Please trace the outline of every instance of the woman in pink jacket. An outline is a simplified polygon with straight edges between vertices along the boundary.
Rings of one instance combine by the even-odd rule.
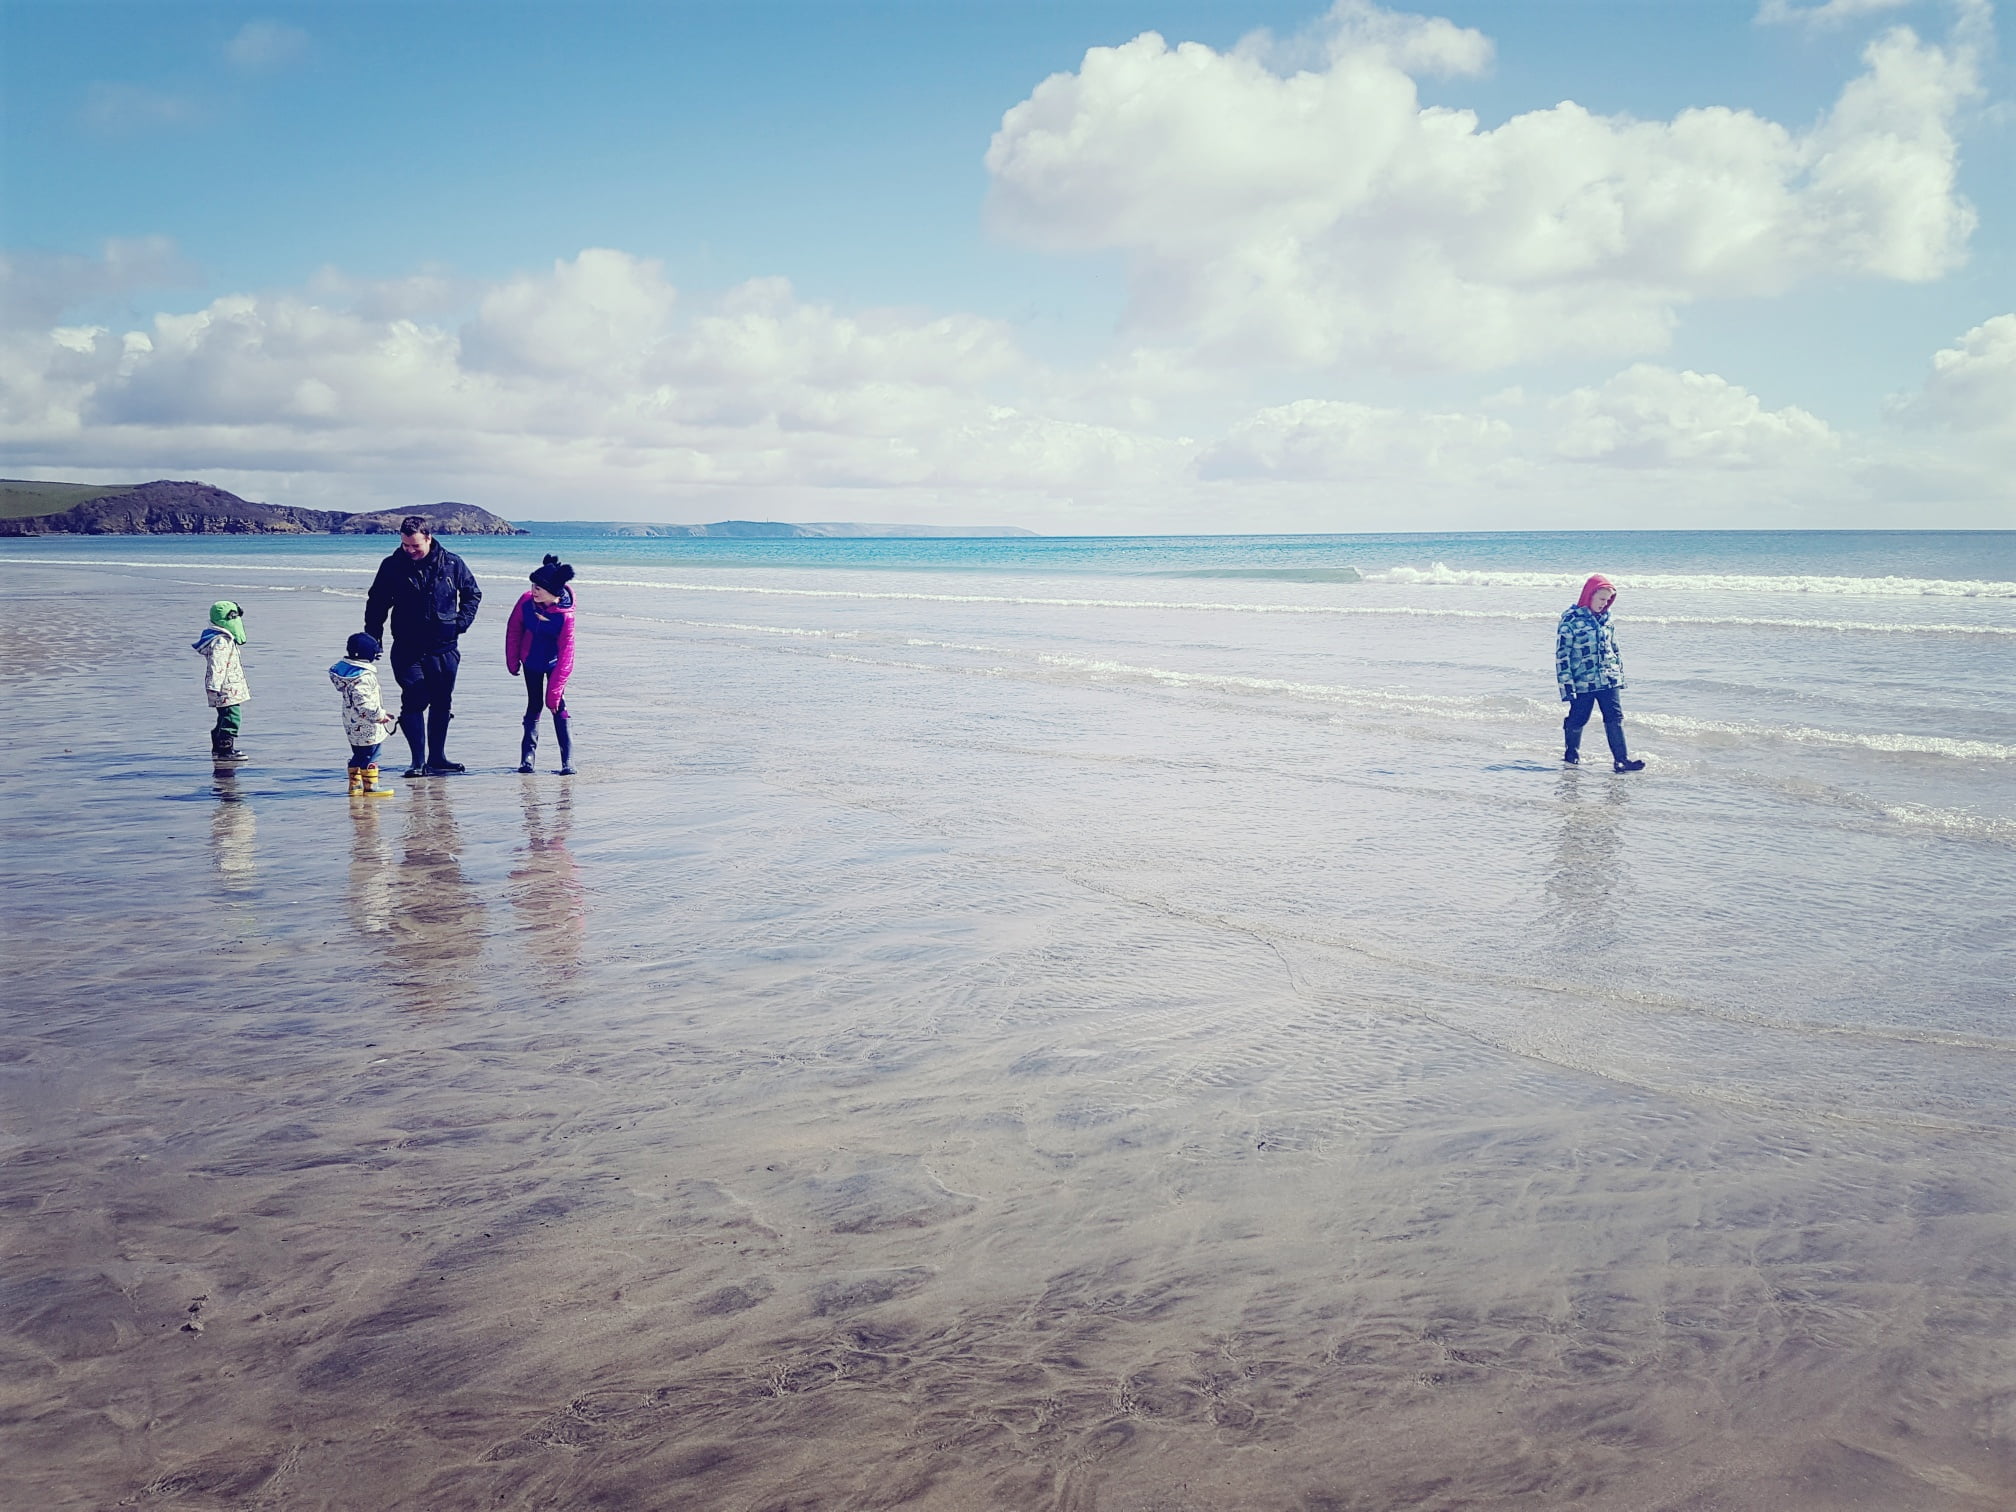
[[[523,724],[519,773],[532,773],[542,707],[552,713],[561,762],[559,775],[572,775],[570,718],[563,693],[574,663],[574,597],[569,585],[575,570],[550,553],[530,576],[533,587],[519,599],[506,623],[505,663],[512,676],[522,672],[527,685],[527,704]]]

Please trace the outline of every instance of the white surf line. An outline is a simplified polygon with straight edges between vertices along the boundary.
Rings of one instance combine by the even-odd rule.
[[[1179,670],[1045,652],[904,637],[902,645],[984,655],[1089,675],[1092,679],[1125,678],[1168,686],[1272,694],[1368,713],[1426,715],[1468,722],[1518,721],[1543,714],[1551,721],[1558,705],[1519,693],[1482,694],[1460,697],[1402,693],[1234,674]],[[1808,727],[1785,727],[1694,719],[1689,716],[1635,713],[1632,720],[1673,735],[1723,734],[1758,739],[1853,747],[1886,754],[1922,754],[1954,759],[2016,759],[2016,747],[1995,742],[1887,733],[1861,734]],[[616,618],[798,638],[861,640],[863,633],[626,615],[618,612]],[[980,669],[836,654],[831,659],[917,670],[971,674]],[[1009,675],[1010,668],[997,664],[980,675]],[[1903,813],[1885,813],[1897,822],[1912,822]],[[868,639],[897,639],[893,633]]]
[[[1192,672],[1036,651],[1028,654],[1038,664],[1099,677],[1131,678],[1165,685],[1275,694],[1367,712],[1374,710],[1476,722],[1517,721],[1544,712],[1550,719],[1557,706],[1518,692],[1461,697],[1400,693],[1226,673]],[[1633,721],[1676,735],[1727,734],[1759,739],[1854,747],[1887,754],[1922,754],[1954,759],[2008,760],[2016,757],[2016,747],[1995,742],[1888,733],[1864,734],[1807,727],[1786,727],[1693,719],[1686,716],[1637,713]],[[996,649],[987,654],[1012,656],[1018,653]]]
[[[1958,634],[2016,636],[2016,626],[1990,626],[1805,620],[1765,617],[1666,616],[1637,614],[1619,615],[1620,625],[1711,626],[1905,634]]]
[[[2008,760],[2016,757],[2016,746],[1987,741],[1887,733],[1861,734],[1808,727],[1782,727],[1747,723],[1700,720],[1685,716],[1654,713],[1632,713],[1632,722],[1677,735],[1726,734],[1749,738],[1854,747],[1889,754],[1925,754],[1960,759]]]
[[[2016,598],[2016,582],[1909,578],[1896,576],[1862,577],[1812,575],[1759,575],[1735,573],[1667,574],[1618,572],[1610,575],[1619,588],[1737,592],[1758,592],[1875,597],[1913,597]],[[1505,587],[1575,587],[1585,581],[1582,574],[1457,569],[1438,563],[1426,569],[1399,567],[1361,572],[1363,582],[1375,584]]]
[[[1033,655],[1039,664],[1087,672],[1094,675],[1135,677],[1174,686],[1220,687],[1245,691],[1284,694],[1320,702],[1431,713],[1464,720],[1519,718],[1523,710],[1480,708],[1481,699],[1515,699],[1538,711],[1549,707],[1523,694],[1485,694],[1470,698],[1398,693],[1225,673],[1191,672],[1040,652]]]
[[[1400,693],[1222,673],[1190,672],[1048,653],[1035,653],[1038,663],[1100,675],[1134,677],[1174,686],[1218,687],[1288,696],[1351,707],[1385,709],[1471,721],[1485,721],[1522,718],[1526,711],[1551,712],[1556,707],[1525,694],[1507,693],[1457,697]],[[1959,759],[2007,760],[2016,757],[2016,747],[1989,741],[1888,733],[1862,734],[1809,727],[1788,727],[1702,720],[1676,715],[1633,713],[1633,721],[1676,735],[1731,734],[1750,738],[1855,747],[1888,754],[1924,754]],[[1525,708],[1505,708],[1514,701]]]
[[[581,586],[875,601],[900,601],[1023,606],[1077,607],[1353,617],[1409,617],[1552,623],[1560,617],[1552,611],[1479,610],[1398,606],[1261,604],[997,595],[969,595],[805,589],[645,580],[580,578]],[[2016,626],[1863,622],[1765,617],[1624,614],[1618,619],[1622,625],[1695,626],[1895,634],[1938,634],[2016,637]],[[150,562],[119,559],[77,559],[0,555],[5,563],[224,571],[244,570],[365,576],[375,573],[377,567],[328,567],[248,562]]]
[[[371,575],[377,570],[376,565],[359,567],[323,567],[242,561],[236,562],[200,562],[181,560],[137,561],[118,559],[73,559],[49,557],[31,557],[0,555],[0,562],[48,565],[102,566],[175,570],[235,571],[245,569],[263,571]]]
[[[1557,613],[1396,606],[1243,604],[1239,603],[988,595],[933,594],[884,591],[788,588],[732,584],[701,584],[659,580],[582,579],[583,586],[870,601],[897,601],[1024,606],[1077,607],[1358,617],[1419,617],[1552,623],[1560,618]],[[1889,624],[1876,622],[1812,621],[1785,618],[1627,615],[1620,618],[1622,624],[1692,625],[1890,633],[2016,635],[2016,626]]]

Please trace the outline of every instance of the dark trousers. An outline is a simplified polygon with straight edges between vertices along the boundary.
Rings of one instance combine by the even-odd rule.
[[[548,672],[526,667],[523,674],[527,685],[527,701],[521,745],[521,764],[530,763],[537,749],[539,720],[544,707]],[[562,766],[571,765],[571,722],[563,694],[552,714]]]
[[[356,768],[368,767],[376,764],[382,743],[365,746],[352,746],[349,765]]]
[[[1600,708],[1607,741],[1615,762],[1623,762],[1629,758],[1623,728],[1619,690],[1613,687],[1575,694],[1563,723],[1566,753],[1578,753],[1582,734],[1593,708]]]
[[[452,700],[460,660],[459,649],[452,647],[430,652],[408,659],[400,659],[400,648],[395,644],[392,651],[392,670],[402,695],[399,724],[409,744],[413,766],[445,763],[445,741],[452,714]]]

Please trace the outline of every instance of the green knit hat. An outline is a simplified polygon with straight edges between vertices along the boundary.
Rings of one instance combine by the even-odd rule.
[[[248,641],[243,625],[243,609],[233,601],[218,601],[211,606],[209,614],[210,623],[230,634],[236,643],[242,645]]]

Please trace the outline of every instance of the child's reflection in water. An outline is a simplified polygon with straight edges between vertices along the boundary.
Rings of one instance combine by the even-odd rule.
[[[522,939],[551,975],[570,976],[580,967],[585,930],[585,898],[578,865],[567,846],[572,820],[572,796],[566,787],[542,803],[535,783],[527,780],[520,791],[527,839],[514,858],[509,894]]]
[[[483,978],[478,969],[485,946],[486,907],[460,862],[461,835],[452,804],[437,781],[418,781],[402,786],[396,799],[404,819],[396,857],[378,830],[377,805],[357,805],[352,854],[350,902],[353,923],[372,944],[386,953],[387,978],[407,1007],[429,1010],[469,1007],[479,1002]]]
[[[383,809],[376,803],[351,804],[353,828],[347,895],[348,909],[352,927],[366,937],[387,935],[392,929],[394,854],[381,817]]]
[[[249,887],[256,881],[256,817],[254,809],[241,787],[235,767],[219,765],[214,773],[214,791],[217,801],[211,816],[211,844],[213,864],[226,889],[237,890]]]
[[[1557,798],[1563,810],[1546,891],[1553,925],[1563,947],[1578,953],[1607,950],[1621,938],[1617,909],[1629,884],[1629,871],[1623,848],[1622,824],[1630,801],[1626,785],[1579,771],[1563,771],[1557,780]]]

